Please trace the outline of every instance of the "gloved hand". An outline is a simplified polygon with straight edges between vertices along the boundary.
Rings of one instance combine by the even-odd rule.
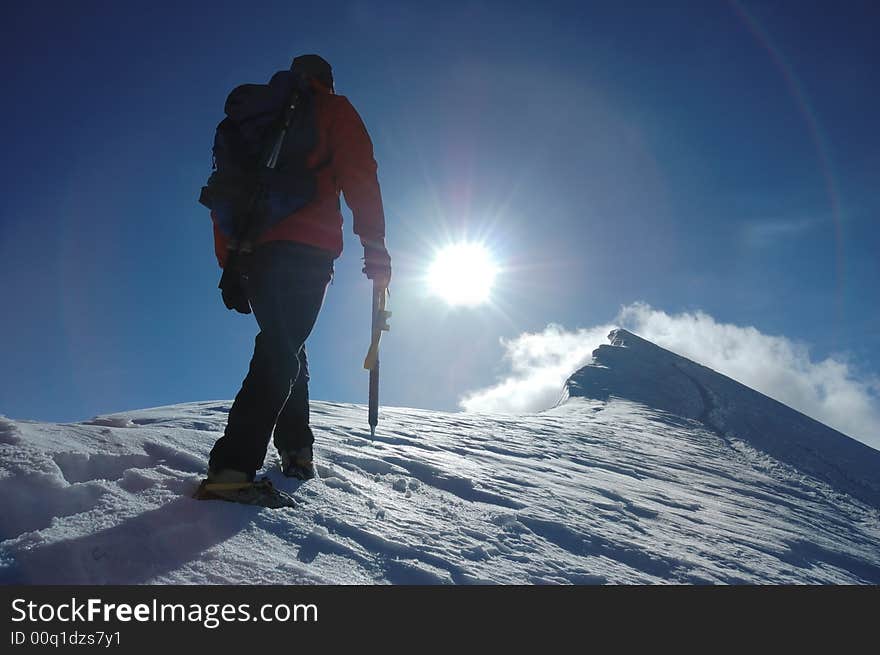
[[[364,263],[363,272],[368,279],[372,280],[381,287],[387,288],[389,286],[391,277],[391,258],[383,242],[375,243],[364,243]]]
[[[237,311],[243,314],[250,314],[251,310],[241,273],[235,270],[229,269],[224,269],[219,286],[224,304],[228,309]]]

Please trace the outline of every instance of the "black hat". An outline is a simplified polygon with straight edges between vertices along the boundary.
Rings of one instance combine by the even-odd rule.
[[[299,73],[308,78],[314,78],[333,91],[334,86],[332,68],[328,62],[318,55],[312,54],[301,55],[293,59],[291,66],[291,70],[296,73]]]

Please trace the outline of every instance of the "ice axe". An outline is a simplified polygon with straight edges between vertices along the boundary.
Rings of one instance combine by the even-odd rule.
[[[369,403],[368,418],[371,431],[371,438],[375,436],[375,430],[378,423],[379,362],[379,344],[382,332],[391,330],[387,320],[392,314],[386,310],[387,287],[378,285],[374,280],[373,284],[371,341],[369,349],[364,362],[364,368],[370,371],[369,382]]]

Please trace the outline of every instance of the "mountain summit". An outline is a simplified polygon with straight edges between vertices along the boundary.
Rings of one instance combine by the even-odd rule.
[[[593,352],[594,361],[576,372],[565,383],[564,398],[581,397],[606,401],[612,398],[625,399],[684,418],[694,419],[724,438],[740,439],[778,460],[825,481],[861,500],[880,508],[880,452],[724,375],[658,346],[624,329],[615,329],[609,335],[610,345],[602,345]]]
[[[311,405],[318,477],[304,483],[283,477],[272,451],[261,474],[295,498],[297,507],[276,510],[191,498],[229,411],[229,401],[204,401],[111,414],[76,423],[56,424],[0,418],[0,584],[653,584],[880,584],[880,514],[877,503],[877,452],[721,375],[619,329],[589,364],[569,378],[567,401],[545,412],[525,415],[466,414],[384,407],[375,439],[370,439],[365,406],[316,401]]]

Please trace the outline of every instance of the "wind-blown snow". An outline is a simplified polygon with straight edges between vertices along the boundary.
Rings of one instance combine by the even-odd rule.
[[[685,368],[693,383],[657,363],[654,385],[669,402],[649,397],[625,360],[646,352],[627,334],[618,335],[612,356],[599,355],[592,369],[571,377],[584,388],[594,376],[621,366],[624,373],[597,398],[575,397],[548,412],[521,416],[448,413],[383,407],[377,437],[370,441],[365,407],[314,401],[312,409],[319,477],[304,483],[283,478],[270,454],[265,474],[300,501],[298,508],[273,510],[191,498],[230,406],[227,402],[202,402],[121,413],[71,425],[0,419],[0,492],[5,501],[0,520],[0,583],[444,584],[449,583],[880,583],[880,511],[865,490],[872,490],[871,459],[861,468],[848,459],[847,449],[815,432],[806,450],[798,447],[793,433],[769,435],[760,431],[767,425],[782,430],[789,417],[776,402],[770,423],[739,422],[739,396],[706,372]],[[731,431],[744,425],[753,431],[740,438]],[[786,445],[774,455],[767,452],[776,442]],[[722,416],[728,431],[712,422]]]

